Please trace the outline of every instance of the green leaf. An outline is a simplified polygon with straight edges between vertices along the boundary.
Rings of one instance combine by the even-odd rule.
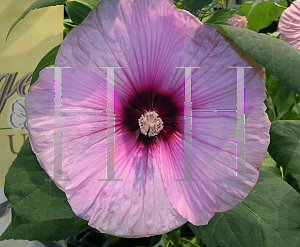
[[[199,237],[195,236],[194,238],[190,240],[185,238],[181,238],[182,241],[185,242],[187,243],[185,244],[184,242],[184,246],[187,247],[199,247],[204,246],[204,245]]]
[[[158,244],[161,240],[163,236],[164,235],[155,235],[157,236],[152,236],[151,239],[150,245],[147,247],[153,247],[157,245],[158,245]]]
[[[289,184],[300,194],[300,175],[296,174],[286,173],[285,171],[284,178],[285,176],[285,181]]]
[[[253,2],[248,2],[244,1],[242,6],[238,7],[237,9],[243,16],[247,16],[249,13],[253,4],[254,4],[254,0]]]
[[[63,24],[64,28],[63,33],[63,38],[65,38],[70,31],[74,28],[78,26],[74,24],[71,20],[72,19],[64,19]]]
[[[26,224],[18,225],[13,231],[12,224],[10,224],[0,238],[0,241],[12,239],[16,240],[20,239],[25,240],[35,241],[33,240],[42,241],[57,241],[69,238],[70,237],[76,235],[84,229],[87,228],[87,223],[77,217],[75,217],[68,219],[54,220],[46,221],[39,223],[34,222]]]
[[[280,1],[280,4],[276,3],[273,1],[268,1],[258,0],[252,5],[250,10],[247,16],[248,23],[247,28],[251,30],[257,31],[267,27],[275,20],[279,20],[278,19],[282,13],[282,12],[287,8],[281,5],[286,5],[286,1]]]
[[[260,171],[264,171],[274,175],[280,178],[283,178],[283,176],[280,169],[276,164],[276,163],[272,158],[268,152],[267,151],[267,155],[265,160],[262,164]]]
[[[176,6],[178,9],[184,9],[185,7],[183,1],[185,0],[173,0],[173,2]]]
[[[65,232],[68,233],[70,230],[63,229],[67,226],[63,222],[74,222],[76,223],[74,231],[78,232],[82,230],[87,226],[87,222],[77,217],[72,210],[63,191],[59,190],[56,186],[53,181],[49,181],[49,177],[39,164],[34,153],[33,154],[28,138],[24,143],[20,151],[10,167],[5,179],[5,185],[4,192],[11,204],[12,212],[12,228],[17,231],[19,227],[27,226],[29,228],[34,226],[39,228],[38,231],[45,232],[41,235],[51,238],[56,238],[55,233],[59,236]],[[28,239],[35,235],[28,235],[31,231],[23,231],[23,229],[17,237],[23,239]],[[52,227],[56,231],[49,231],[48,225]],[[62,222],[61,224],[57,224],[54,228],[55,222]],[[50,235],[51,232],[55,235]],[[24,235],[20,234],[24,232]],[[70,237],[70,235],[65,237]]]
[[[102,0],[75,0],[75,1],[83,4],[87,6],[91,9],[92,9]]]
[[[60,5],[64,5],[67,0],[37,0],[37,1],[30,5],[13,24],[10,29],[7,35],[6,40],[6,42],[9,35],[12,30],[20,20],[21,20],[32,10],[46,7]]]
[[[13,162],[5,178],[5,188],[4,192],[16,214],[23,217],[22,221],[37,222],[41,222],[54,219],[68,219],[76,217],[68,203],[64,192],[58,189],[55,184],[41,167],[38,162],[35,155],[32,151],[28,138],[26,139],[16,159]]]
[[[253,3],[253,5],[252,3],[249,11],[247,15],[247,19],[251,13],[256,7],[258,4],[264,2],[264,0],[255,0]]]
[[[262,167],[272,167],[276,166],[276,163],[272,158],[268,152],[267,153],[266,158],[264,162],[262,163]]]
[[[107,233],[106,237],[107,241],[107,246],[108,246],[116,242],[120,239],[120,237],[109,235]]]
[[[259,246],[285,247],[286,246],[295,247],[300,246],[300,195],[289,185],[280,178],[275,177],[271,174],[261,171],[260,176],[256,185],[245,200],[232,209],[222,213],[216,213],[206,226],[196,226],[189,224],[191,229],[208,247],[221,246],[248,247]]]
[[[300,75],[300,50],[294,48],[283,41],[269,36],[264,34],[257,33],[253,31],[247,29],[226,25],[219,25],[228,36],[231,37],[236,44],[241,47],[242,50],[247,53],[268,70],[275,76],[276,76],[282,81],[287,84],[290,89],[295,91],[298,94],[300,94],[300,85],[299,81]]]
[[[224,24],[224,20],[225,21],[234,14],[236,10],[232,10],[222,9],[223,10],[216,11],[212,14],[210,18],[205,21],[204,24],[212,23],[215,24]]]
[[[205,25],[218,29],[219,32],[226,37],[230,39],[231,39],[231,38],[224,29],[223,27],[226,26],[231,26],[230,24],[226,23],[219,24],[211,23],[205,23]]]
[[[266,71],[266,83],[265,81],[267,97],[265,103],[268,109],[267,110],[268,115],[271,122],[275,120],[300,120],[300,98],[295,92],[290,90],[287,85],[282,82],[276,77],[272,75],[269,71]]]
[[[300,175],[300,121],[294,120],[279,120],[272,123],[270,131],[270,144],[268,150],[273,159],[281,166],[282,166],[284,170],[288,172],[293,173]]]
[[[174,246],[179,247],[183,247],[183,243],[182,243],[180,235],[181,235],[180,228],[179,228],[177,229],[176,229],[168,233],[169,238],[174,244]]]
[[[79,25],[86,17],[90,12],[93,9],[88,5],[81,3],[83,2],[75,1],[69,1],[66,3],[67,7],[66,9],[69,16],[74,24]]]
[[[38,64],[33,73],[30,85],[33,85],[37,80],[39,76],[39,72],[46,67],[53,65],[55,63],[55,59],[57,54],[60,47],[60,45],[59,45],[55,47],[44,56]]]
[[[200,10],[212,2],[214,0],[185,0],[183,1],[186,6],[187,7],[192,10],[195,11]]]

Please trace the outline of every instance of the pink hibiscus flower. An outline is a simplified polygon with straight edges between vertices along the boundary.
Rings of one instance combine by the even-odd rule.
[[[141,237],[167,233],[188,221],[196,225],[206,225],[216,212],[222,212],[232,208],[246,197],[257,181],[261,164],[265,158],[268,145],[270,123],[265,112],[265,90],[260,66],[232,42],[213,29],[202,24],[196,17],[185,11],[177,9],[170,0],[111,0],[102,0],[82,23],[66,37],[58,53],[55,66],[71,66],[62,70],[62,116],[61,120],[62,146],[62,177],[65,181],[55,181],[58,187],[64,191],[75,214],[89,221],[89,225],[105,233],[126,237]],[[26,107],[30,140],[33,149],[41,165],[52,179],[56,176],[54,160],[61,153],[54,151],[55,115],[53,95],[54,69],[46,68],[41,72],[38,80],[31,88],[26,98]],[[237,70],[228,67],[254,67],[245,71],[245,179],[236,179],[236,127],[237,115],[235,111],[215,109],[237,109]],[[106,82],[107,69],[100,67],[123,67],[115,69],[114,99],[108,96],[108,88],[113,85]],[[185,107],[190,104],[184,100],[192,96],[192,131],[185,132]],[[200,67],[192,70],[192,94],[185,94],[185,71],[182,66]],[[186,166],[185,140],[191,148],[188,162],[192,179],[185,179]],[[115,181],[105,181],[107,174],[111,174],[113,168]],[[114,113],[109,114],[108,106],[114,101]],[[109,168],[107,158],[114,157],[114,165]],[[108,141],[114,134],[114,146],[109,146]],[[109,124],[108,119],[115,119],[115,124]],[[114,156],[108,156],[113,149]]]
[[[296,0],[285,10],[283,12],[280,18],[279,25],[279,31],[281,34],[281,39],[288,43],[295,48],[300,49],[300,0]]]
[[[248,22],[246,17],[245,16],[241,16],[236,14],[234,14],[224,22],[230,23],[229,24],[231,25],[242,28],[247,28],[247,24]]]

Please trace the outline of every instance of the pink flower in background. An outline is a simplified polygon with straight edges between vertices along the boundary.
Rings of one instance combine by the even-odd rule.
[[[259,175],[258,169],[264,160],[269,142],[269,121],[265,112],[265,92],[260,66],[232,42],[214,29],[203,25],[197,18],[185,11],[179,10],[168,0],[135,1],[131,0],[102,0],[82,23],[67,35],[56,58],[55,66],[71,66],[62,70],[62,167],[63,177],[70,181],[56,181],[57,186],[64,191],[73,210],[78,216],[89,221],[89,225],[104,233],[127,237],[142,237],[165,233],[179,227],[188,221],[196,225],[206,225],[216,212],[222,212],[232,208],[246,197],[255,184]],[[26,97],[26,108],[31,145],[41,165],[52,179],[54,175],[54,130],[53,69],[44,69]],[[229,67],[254,67],[245,71],[245,161],[245,175],[248,179],[244,181],[236,180],[236,112],[201,112],[194,109],[236,109],[237,95],[237,71]],[[201,67],[192,71],[192,104],[193,110],[192,131],[192,164],[194,181],[177,181],[184,178],[184,69],[175,68],[182,66]],[[123,67],[115,70],[115,126],[107,126],[106,111],[77,112],[73,109],[107,109],[107,91],[106,70],[98,67]],[[115,178],[124,181],[98,181],[106,178],[106,131],[115,127]]]
[[[300,0],[296,0],[285,10],[283,12],[280,18],[279,25],[279,31],[281,34],[281,38],[292,46],[298,49],[300,49]]]
[[[233,14],[232,16],[225,21],[226,22],[234,26],[242,28],[247,28],[247,24],[248,22],[246,17],[244,16],[236,15],[238,14]]]

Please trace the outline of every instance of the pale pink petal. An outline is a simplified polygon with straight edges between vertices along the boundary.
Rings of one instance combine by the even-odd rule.
[[[91,138],[97,140],[105,138],[106,124],[106,113],[102,111],[106,109],[106,79],[94,73],[87,68],[72,66],[73,68],[63,69],[62,74],[62,154],[63,162],[62,166],[63,178],[65,179],[71,163],[78,153],[87,148]],[[46,68],[40,72],[40,76],[38,80],[30,89],[26,97],[25,105],[27,115],[30,140],[33,150],[36,154],[41,165],[52,179],[54,178],[54,105],[54,68]],[[55,181],[59,188],[63,189],[70,182],[66,181]],[[78,112],[83,109],[96,110],[92,112]]]
[[[190,52],[193,56],[186,55],[183,60],[193,66],[199,66],[192,75],[192,104],[193,108],[192,131],[193,161],[192,159],[193,177],[196,181],[179,181],[175,179],[184,179],[184,159],[183,132],[179,132],[177,137],[167,143],[161,142],[161,153],[162,161],[160,167],[170,201],[174,207],[182,216],[195,225],[206,225],[215,212],[222,212],[232,208],[246,197],[255,184],[259,175],[258,169],[264,161],[269,141],[269,133],[270,123],[265,112],[266,108],[263,103],[266,96],[260,68],[255,61],[245,54],[235,45],[230,41],[222,36],[213,28],[202,26],[194,40],[194,44],[190,46]],[[245,69],[245,109],[246,119],[245,130],[245,181],[236,180],[236,112],[213,112],[218,109],[229,110],[237,109],[237,70],[229,67],[252,67],[252,69]],[[212,112],[202,112],[206,109]]]
[[[247,24],[248,22],[246,17],[245,16],[241,16],[236,14],[234,14],[224,22],[230,23],[229,24],[231,25],[242,28],[247,28]]]
[[[292,46],[298,49],[300,49],[300,0],[296,0],[285,10],[283,12],[280,18],[279,25],[279,31],[281,34],[281,38]]]
[[[71,31],[65,39],[56,57],[56,65],[80,64],[86,66],[97,72],[99,67],[115,66],[124,68],[115,70],[116,79],[121,83],[115,84],[122,89],[124,94],[129,94],[153,87],[165,87],[171,82],[175,84],[171,79],[176,67],[180,65],[180,59],[183,47],[189,43],[196,30],[202,23],[196,18],[186,11],[179,11],[172,2],[171,0],[152,0],[144,1],[123,0],[119,1],[102,1],[84,21],[75,29]],[[160,82],[164,82],[165,86]]]
[[[68,174],[71,183],[66,189],[66,193],[70,204],[77,215],[89,221],[89,225],[103,232],[113,235],[124,237],[142,237],[166,233],[177,228],[186,222],[174,209],[168,200],[157,161],[157,149],[149,150],[141,145],[136,144],[135,140],[131,140],[132,136],[128,136],[120,134],[116,136],[115,157],[115,178],[123,181],[97,181],[100,179],[105,179],[107,163],[105,159],[99,150],[103,149],[102,143],[96,143],[78,157],[74,162]]]

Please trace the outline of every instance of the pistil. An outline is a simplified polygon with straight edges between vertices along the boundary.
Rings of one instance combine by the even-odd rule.
[[[139,123],[141,133],[150,137],[153,137],[159,134],[159,133],[163,128],[163,124],[162,120],[159,116],[155,111],[150,111],[146,112],[142,115],[141,116],[138,121]]]

